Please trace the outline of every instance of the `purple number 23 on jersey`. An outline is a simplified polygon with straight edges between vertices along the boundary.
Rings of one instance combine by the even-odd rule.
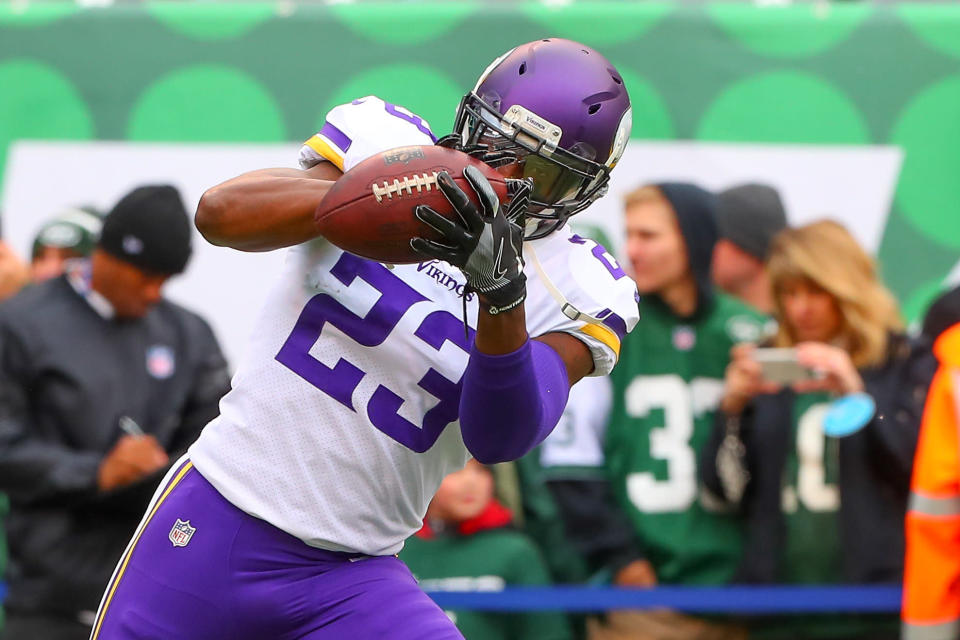
[[[405,313],[416,303],[428,300],[379,263],[360,259],[345,252],[331,270],[331,274],[347,287],[358,277],[380,292],[381,296],[364,317],[356,315],[327,293],[315,295],[308,301],[290,335],[275,358],[305,380],[351,410],[356,411],[351,397],[366,373],[341,356],[334,368],[328,367],[308,353],[328,322],[363,347],[375,348],[382,344],[397,326]],[[366,407],[367,417],[376,428],[413,451],[424,452],[434,444],[446,426],[457,419],[461,382],[448,379],[430,367],[417,386],[440,401],[424,415],[423,425],[415,425],[397,413],[405,400],[382,384],[377,386]],[[413,334],[438,352],[445,342],[451,342],[468,353],[474,331],[465,337],[462,321],[446,311],[438,310],[427,315]]]

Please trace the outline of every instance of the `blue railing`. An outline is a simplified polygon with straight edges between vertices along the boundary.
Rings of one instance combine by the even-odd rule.
[[[863,586],[815,587],[784,586],[666,587],[650,589],[631,589],[604,587],[513,587],[499,591],[479,592],[429,591],[429,595],[443,608],[485,611],[529,611],[560,610],[574,612],[585,612],[624,609],[666,608],[693,613],[748,615],[764,615],[808,613],[895,613],[900,611],[901,591],[900,586]]]
[[[690,613],[744,615],[767,615],[809,613],[899,613],[901,600],[901,587],[893,585],[875,586],[804,587],[788,586],[662,587],[650,589],[632,589],[605,587],[516,587],[487,592],[447,591],[427,591],[440,607],[448,609],[509,612],[559,610],[571,612],[591,612],[624,609],[666,608]],[[0,581],[0,601],[6,596],[6,584]]]

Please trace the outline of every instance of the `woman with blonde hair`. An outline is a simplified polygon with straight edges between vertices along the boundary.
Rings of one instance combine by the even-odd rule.
[[[906,337],[895,300],[880,280],[874,262],[843,226],[829,220],[783,231],[773,242],[768,262],[778,328],[769,345],[787,350],[772,353],[752,345],[737,345],[726,373],[724,392],[710,445],[704,449],[701,467],[708,490],[745,514],[747,533],[739,578],[743,582],[809,584],[900,582],[904,549],[903,522],[909,490],[910,473],[926,391],[936,366],[928,347]],[[894,618],[883,631],[854,623],[815,629],[800,624],[794,631],[797,637],[896,637]],[[837,413],[837,399],[853,396],[869,409],[857,419]],[[852,420],[863,427],[843,437],[827,436],[823,425],[833,420]],[[780,374],[760,362],[773,356],[781,362]]]
[[[878,278],[875,264],[846,229],[838,223],[826,220],[783,232],[774,241],[768,263],[768,270],[773,288],[777,316],[788,319],[780,325],[775,341],[776,346],[788,347],[810,340],[831,341],[842,347],[857,367],[877,366],[885,360],[892,335],[903,332],[903,325],[895,299]],[[828,303],[836,306],[836,313],[816,313],[811,309],[787,311],[786,306],[796,304],[798,295],[807,287],[820,291],[831,299]],[[833,319],[840,323],[835,327],[829,324]]]

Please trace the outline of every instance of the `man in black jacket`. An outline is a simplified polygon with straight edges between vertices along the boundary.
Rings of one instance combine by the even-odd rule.
[[[230,386],[225,361],[210,327],[198,316],[162,298],[161,289],[167,278],[184,270],[190,254],[191,226],[178,192],[168,185],[136,188],[116,205],[105,221],[98,245],[90,259],[72,262],[64,275],[28,288],[0,307],[0,489],[8,493],[12,506],[7,528],[10,552],[5,638],[86,639],[102,590],[163,473],[217,413],[218,400]]]

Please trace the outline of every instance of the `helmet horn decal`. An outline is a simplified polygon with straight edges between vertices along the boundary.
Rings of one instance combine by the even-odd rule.
[[[632,107],[626,110],[621,119],[614,141],[610,156],[606,163],[611,169],[618,163],[624,152],[632,130]]]
[[[474,88],[475,93],[494,69],[517,49],[516,47],[511,49],[495,59],[484,71],[479,78]]]

